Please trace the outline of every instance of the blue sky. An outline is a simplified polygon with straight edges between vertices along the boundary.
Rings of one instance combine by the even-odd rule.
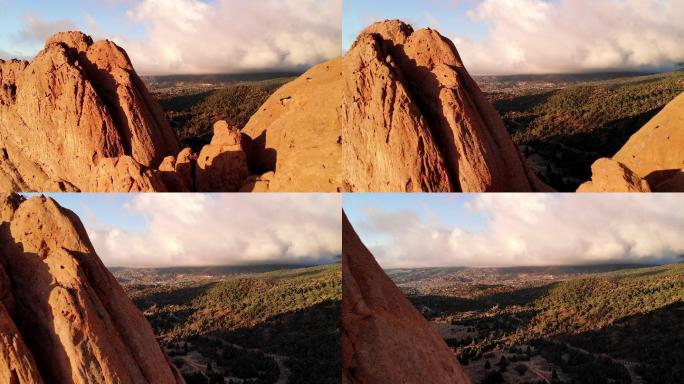
[[[430,27],[441,30],[446,33],[457,33],[480,41],[488,36],[488,30],[485,24],[473,20],[467,16],[467,11],[472,8],[474,1],[434,0],[421,1],[391,0],[366,1],[360,0],[350,0],[343,3],[343,45],[345,49],[349,48],[361,31],[373,22],[388,19],[400,19],[411,24],[416,28]]]
[[[34,0],[30,1],[0,0],[0,59],[16,57],[30,59],[42,48],[45,39],[56,32],[77,29],[98,39],[111,39],[127,51],[137,71],[143,74],[200,74],[303,69],[338,56],[341,50],[341,0],[69,0]]]
[[[475,74],[566,73],[625,70],[672,70],[676,63],[684,61],[684,24],[677,18],[663,15],[684,15],[684,2],[680,0],[427,0],[420,1],[403,0],[345,0],[343,10],[343,48],[348,49],[360,31],[373,22],[388,19],[400,19],[418,28],[431,27],[454,42],[468,70]]]
[[[0,48],[14,56],[27,57],[31,58],[44,44],[45,31],[51,33],[69,28],[77,29],[89,34],[98,36],[102,31],[107,31],[110,37],[118,36],[130,38],[140,38],[145,34],[141,23],[130,20],[126,15],[126,11],[130,9],[132,1],[100,0],[35,1],[0,0],[0,12],[3,16],[0,25]]]
[[[341,196],[332,194],[55,194],[45,194],[57,201],[60,205],[73,211],[80,217],[98,254],[107,266],[143,267],[229,265],[271,263],[290,263],[297,264],[324,263],[335,261],[341,252]],[[29,198],[37,194],[26,194]]]
[[[684,252],[684,196],[677,194],[656,195],[594,194],[346,194],[343,199],[343,207],[356,231],[383,267],[504,266],[559,265],[572,265],[596,263],[655,263],[676,261]]]

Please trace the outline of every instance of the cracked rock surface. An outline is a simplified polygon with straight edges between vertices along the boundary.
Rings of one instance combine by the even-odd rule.
[[[499,115],[467,72],[453,43],[434,30],[428,29],[414,31],[412,27],[398,20],[374,23],[362,32],[344,59],[343,114],[344,139],[343,156],[345,163],[343,181],[347,191],[405,192],[438,192],[549,191],[550,188],[537,179],[508,134]]]
[[[59,206],[53,199],[37,197],[27,200],[16,194],[0,195],[0,331],[0,381],[8,383],[184,383],[183,379],[158,344],[150,325],[97,256],[82,224],[74,213]]]

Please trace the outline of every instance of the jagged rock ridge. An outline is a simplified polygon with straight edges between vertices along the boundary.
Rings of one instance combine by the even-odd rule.
[[[684,92],[666,105],[664,109],[632,136],[628,141],[612,159],[600,159],[592,165],[592,179],[580,186],[577,192],[684,192]]]
[[[343,119],[344,131],[343,157],[345,166],[343,180],[346,189],[352,191],[461,191],[465,192],[494,191],[550,191],[549,187],[540,182],[525,161],[506,130],[500,117],[467,72],[453,43],[432,29],[414,31],[412,27],[398,20],[375,23],[362,32],[344,59]]]
[[[286,85],[269,98],[241,132],[224,121],[216,122],[213,141],[196,154],[186,148],[179,153],[178,140],[161,109],[134,70],[124,50],[110,41],[93,42],[90,37],[79,32],[57,33],[47,40],[45,47],[32,61],[0,61],[0,191],[174,192],[197,191],[215,192],[258,191],[338,191],[341,182],[340,93],[341,72],[339,59],[314,67],[298,79]]]
[[[110,41],[93,42],[90,37],[79,32],[58,33],[48,39],[43,50],[29,63],[25,61],[0,62],[0,171],[6,174],[4,183],[14,190],[86,190],[103,159],[129,156],[143,167],[156,167],[166,155],[179,152],[178,142],[163,113],[135,72],[126,53]]]
[[[149,324],[97,256],[79,219],[74,213],[62,208],[52,199],[37,197],[27,200],[17,195],[1,195],[0,200],[0,343],[0,381],[13,383],[184,383],[182,377],[159,346]]]
[[[342,329],[343,383],[404,383],[469,384],[470,380],[445,342],[384,272],[355,232],[346,216],[343,214],[343,282]]]

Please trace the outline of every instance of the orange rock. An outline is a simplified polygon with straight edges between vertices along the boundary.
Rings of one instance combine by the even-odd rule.
[[[607,177],[605,167],[608,163],[608,159],[599,159],[592,167],[592,182],[583,184],[578,191],[593,190],[597,179],[601,180],[600,190],[606,192],[622,192],[627,188],[625,184],[635,184],[634,178],[644,179],[650,187],[648,190],[639,190],[643,192],[684,192],[684,129],[684,92],[672,101],[650,121],[634,134],[612,159],[630,171],[625,177],[631,181],[624,180],[620,175],[620,171],[612,167],[614,177]]]
[[[241,145],[241,134],[239,130],[230,126],[224,121],[220,121],[214,124],[214,135],[210,144],[203,147],[198,158],[195,173],[195,185],[198,191],[209,192],[236,192],[242,187],[249,174],[246,154]]]
[[[0,197],[0,212],[4,229],[0,237],[1,263],[11,284],[12,294],[17,303],[14,313],[8,312],[18,332],[24,340],[26,348],[16,348],[19,361],[5,360],[0,366],[0,376],[3,371],[2,364],[20,364],[22,383],[183,383],[183,379],[158,344],[149,324],[97,256],[82,224],[73,212],[63,209],[54,200],[38,197],[25,201],[15,195]],[[7,316],[0,315],[0,319],[7,320]]]
[[[129,156],[142,165],[156,168],[164,157],[178,152],[178,142],[161,109],[149,94],[134,70],[125,52],[113,43],[106,41],[93,43],[91,38],[77,31],[53,35],[31,63],[16,61],[0,62],[0,148],[3,158],[0,162],[0,186],[7,186],[15,190],[39,190],[47,183],[61,180],[79,190],[88,190],[91,172],[102,159]]]
[[[250,150],[250,161],[254,163],[255,173],[261,174],[273,171],[274,175],[269,184],[269,190],[273,192],[337,192],[341,187],[341,174],[342,170],[341,153],[342,132],[341,103],[342,59],[335,60],[315,66],[297,79],[285,85],[273,94],[252,117],[242,132],[251,137],[253,144]]]
[[[189,192],[185,182],[176,171],[176,160],[174,156],[168,156],[163,159],[161,166],[160,165],[157,173],[168,191],[169,192]]]
[[[175,170],[178,176],[185,186],[187,190],[194,190],[195,178],[195,171],[197,160],[197,154],[193,152],[190,148],[184,148],[178,155],[177,159],[175,163]]]
[[[468,376],[444,341],[383,271],[355,232],[343,213],[343,282],[342,329],[343,383],[418,383],[449,384],[470,383]]]
[[[98,165],[90,174],[90,179],[85,191],[118,192],[167,192],[166,186],[158,174],[147,169],[139,164],[129,156],[122,156],[115,158],[107,158],[100,160]]]
[[[667,183],[670,178],[682,178],[684,164],[684,92],[672,101],[648,123],[632,136],[619,152],[612,158],[624,164],[641,177],[647,180],[654,190],[658,192],[682,192],[684,189],[662,189],[658,186]],[[670,183],[670,187],[682,184]]]
[[[492,191],[550,191],[549,187],[540,182],[528,166],[506,130],[500,117],[465,69],[453,43],[435,31],[427,29],[414,32],[410,26],[400,21],[388,21],[374,24],[362,32],[344,59],[344,181],[346,189],[354,191],[460,191],[469,192]]]
[[[595,162],[592,166],[592,180],[585,183],[580,186],[577,192],[651,192],[648,181],[642,179],[623,164],[611,159],[602,158]]]

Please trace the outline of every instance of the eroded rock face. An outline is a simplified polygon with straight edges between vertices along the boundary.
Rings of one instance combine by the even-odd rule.
[[[144,167],[157,167],[164,157],[178,153],[178,142],[161,109],[148,92],[145,86],[135,72],[126,53],[112,42],[106,41],[93,42],[91,38],[79,32],[58,33],[47,40],[45,47],[31,63],[20,61],[0,62],[0,186],[7,186],[14,190],[41,190],[43,186],[63,181],[79,190],[88,190],[91,172],[105,159],[128,156]]]
[[[470,383],[469,379],[444,341],[383,271],[355,232],[345,215],[343,215],[343,283],[342,330],[343,383],[424,383],[449,384]]]
[[[684,92],[672,101],[646,125],[636,132],[612,159],[621,164],[637,177],[646,180],[652,192],[684,192]],[[619,180],[614,183],[604,183],[602,190],[608,192],[619,192],[624,190],[624,184]],[[592,167],[592,181],[597,178],[596,172],[601,169],[600,164],[605,164],[606,159],[599,159]],[[588,187],[581,185],[580,190]]]
[[[142,166],[129,156],[123,156],[115,158],[109,158],[103,159],[99,162],[98,166],[91,171],[89,182],[86,187],[85,191],[114,192],[166,192],[167,188],[158,173],[149,170]]]
[[[603,159],[596,161],[592,166],[592,180],[586,182],[580,186],[577,192],[651,192],[650,187],[647,181],[642,179],[623,164],[611,159]]]
[[[273,94],[250,120],[241,132],[251,137],[253,143],[249,152],[251,158],[255,159],[253,167],[258,174],[274,172],[268,186],[270,192],[304,192],[308,191],[333,192],[340,190],[342,166],[341,158],[342,138],[341,100],[342,62],[340,58],[315,66],[297,79],[285,85]]]
[[[3,330],[0,341],[0,380],[8,375],[15,379],[2,382],[25,383],[184,383],[182,379],[158,344],[150,326],[97,256],[79,219],[73,212],[61,208],[55,201],[42,197],[36,197],[26,201],[16,195],[0,195],[0,267],[5,273],[0,275],[2,302],[0,306],[0,326]]]
[[[344,143],[343,148],[345,189],[353,191],[460,191],[469,192],[492,191],[549,191],[549,187],[540,182],[528,166],[506,130],[501,119],[464,67],[453,43],[432,29],[416,30],[401,21],[386,21],[374,24],[362,32],[344,59],[343,111]]]
[[[195,174],[195,185],[198,191],[213,192],[236,192],[242,187],[249,174],[249,170],[247,162],[247,156],[241,145],[241,132],[224,121],[219,121],[214,124],[214,133],[211,143],[203,147],[197,159]]]

